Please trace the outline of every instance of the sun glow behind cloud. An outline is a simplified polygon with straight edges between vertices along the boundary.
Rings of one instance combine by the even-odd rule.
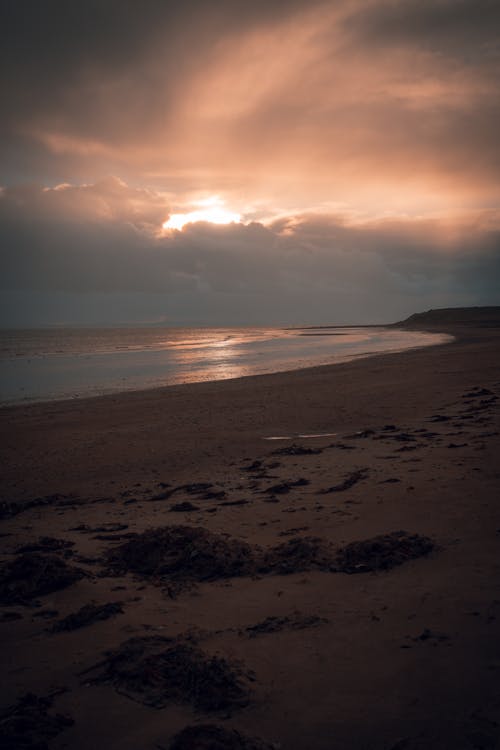
[[[190,223],[201,222],[207,222],[221,225],[241,222],[241,214],[229,211],[224,207],[224,203],[216,196],[195,203],[200,207],[194,210],[183,213],[173,213],[168,220],[163,223],[163,229],[168,230],[181,230],[186,225]]]
[[[359,322],[397,320],[421,308],[498,303],[500,196],[498,141],[500,61],[496,44],[500,4],[492,1],[352,0],[289,0],[277,3],[218,0],[178,4],[147,2],[148,12],[132,0],[91,3],[76,0],[62,5],[55,23],[47,23],[46,3],[34,3],[28,18],[23,3],[10,3],[3,43],[2,99],[9,102],[8,117],[0,118],[0,245],[0,311],[18,326],[66,320],[85,323],[159,319],[190,325],[287,323]]]

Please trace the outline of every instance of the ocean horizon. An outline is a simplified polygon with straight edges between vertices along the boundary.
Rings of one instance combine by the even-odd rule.
[[[453,338],[445,334],[409,331],[381,326],[320,326],[299,328],[255,327],[171,328],[150,327],[138,328],[53,328],[0,330],[0,405],[86,397],[188,383],[212,381],[300,369],[314,366],[338,363],[383,352],[392,352],[442,343]]]

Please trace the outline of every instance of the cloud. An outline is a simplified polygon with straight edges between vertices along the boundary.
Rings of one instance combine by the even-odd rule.
[[[103,321],[167,319],[179,322],[299,322],[388,320],[429,306],[497,303],[499,174],[500,54],[496,38],[499,10],[494,0],[275,0],[212,0],[194,0],[178,5],[157,0],[25,1],[0,4],[0,94],[7,105],[0,121],[0,177],[1,267],[5,320],[43,322],[61,319]],[[246,216],[247,225],[190,225],[181,233],[165,234],[160,229],[170,213],[186,211],[196,200],[219,194],[228,209]]]
[[[357,8],[346,20],[345,28],[362,37],[365,41],[384,45],[405,46],[409,43],[414,48],[420,48],[460,59],[464,64],[473,65],[498,58],[497,39],[496,29],[500,20],[500,9],[496,0],[477,0],[473,3],[468,0],[379,0]]]
[[[139,5],[132,0],[88,0],[68,3],[63,0],[49,0],[42,4],[35,1],[2,4],[0,11],[2,73],[0,79],[2,98],[10,103],[1,123],[3,154],[11,171],[37,168],[43,172],[65,176],[77,172],[82,175],[82,162],[90,158],[94,169],[105,159],[105,172],[113,165],[137,164],[147,157],[152,167],[160,155],[163,167],[169,163],[169,151],[176,148],[170,139],[171,122],[188,81],[206,66],[221,39],[261,25],[273,25],[280,17],[292,14],[302,3],[286,0],[269,3],[259,0],[250,4],[241,0],[221,0],[208,4],[202,0],[192,0],[183,6],[156,0],[146,0]]]
[[[238,0],[193,1],[178,7],[158,0],[67,3],[56,0],[46,3],[14,4],[4,4],[3,99],[11,104],[2,125],[1,141],[9,182],[21,178],[61,181],[90,181],[112,172],[138,184],[166,187],[182,196],[195,188],[305,209],[322,201],[345,201],[365,211],[406,210],[416,213],[446,206],[481,207],[498,200],[498,141],[500,58],[495,38],[499,10],[493,0],[431,0],[400,2],[369,0],[256,2],[251,4]]]
[[[74,185],[63,183],[52,188],[29,185],[14,186],[2,191],[0,207],[7,219],[20,222],[37,220],[61,222],[76,221],[129,223],[138,228],[155,228],[168,218],[168,206],[164,197],[150,190],[130,187],[123,181],[116,177],[110,176],[94,184]]]
[[[457,219],[397,219],[354,221],[352,216],[311,213],[281,218],[267,226],[257,223],[220,226],[206,223],[188,224],[182,232],[160,234],[150,221],[158,210],[159,196],[130,189],[121,182],[110,181],[99,185],[48,191],[33,186],[24,192],[21,204],[17,187],[4,190],[0,198],[0,243],[4,250],[0,269],[5,319],[12,324],[48,323],[60,320],[83,323],[139,322],[162,317],[173,323],[210,324],[243,324],[389,321],[431,306],[491,303],[499,300],[494,281],[500,269],[500,217],[491,211]],[[90,201],[111,197],[112,215],[107,211],[90,221],[87,208],[76,211],[81,190]],[[137,218],[129,203],[138,195],[143,203],[147,194],[151,205],[140,209],[140,221],[123,221],[123,216]],[[117,206],[117,194],[121,196],[123,207]]]

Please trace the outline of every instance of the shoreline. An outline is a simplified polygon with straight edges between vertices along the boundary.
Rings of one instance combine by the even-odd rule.
[[[0,710],[5,710],[30,691],[41,697],[56,693],[49,714],[62,713],[75,721],[49,742],[51,750],[105,747],[127,750],[167,748],[174,734],[186,726],[210,723],[278,744],[285,750],[433,750],[496,747],[500,709],[496,688],[500,639],[498,635],[498,569],[500,409],[500,330],[452,329],[453,342],[337,364],[208,383],[189,384],[82,399],[11,406],[1,410],[2,565],[20,558],[19,548],[47,536],[64,545],[49,554],[86,572],[81,581],[27,601],[0,605],[6,680],[0,689]],[[111,681],[96,684],[81,675],[131,638],[147,650],[152,639],[170,638],[253,672],[248,705],[224,712],[195,708],[187,701],[154,708],[141,690],[130,697]],[[187,532],[266,551],[284,549],[288,570],[256,575],[234,573],[167,594],[157,579],[128,571],[112,575],[105,565],[106,555],[144,532],[181,526]],[[306,557],[319,539],[323,555],[357,541],[389,536],[402,530],[433,549],[390,569],[353,575],[327,570]],[[110,609],[112,616],[67,632],[53,626],[90,603]],[[278,442],[263,439],[281,435],[291,436]]]
[[[301,367],[292,367],[288,369],[281,369],[252,373],[231,377],[222,377],[213,379],[191,380],[139,387],[132,386],[119,391],[110,387],[99,393],[84,395],[41,397],[29,397],[19,400],[12,399],[0,402],[0,411],[11,408],[22,407],[29,407],[33,405],[45,403],[81,401],[110,396],[118,397],[128,393],[137,393],[179,386],[196,385],[203,383],[217,383],[256,377],[264,377],[268,375],[284,375],[295,372],[325,367],[335,367],[342,364],[372,357],[403,353],[407,351],[414,351],[435,346],[440,346],[454,342],[457,338],[450,333],[437,331],[416,330],[412,333],[432,333],[437,336],[448,337],[448,340],[443,340],[397,349],[372,351],[341,355],[337,361],[322,363],[315,363]],[[350,326],[349,328],[366,328],[370,326]],[[371,326],[375,328],[391,328],[388,326]],[[88,357],[84,353],[75,356],[84,358]],[[114,352],[118,355],[123,352]]]
[[[417,404],[422,409],[428,400],[429,388],[436,378],[431,369],[425,383],[420,383],[421,372],[432,368],[436,355],[438,361],[450,352],[460,359],[471,349],[488,347],[492,332],[455,330],[453,341],[403,351],[374,354],[358,360],[223,380],[188,383],[81,398],[8,405],[1,408],[0,446],[7,446],[16,438],[17,466],[30,462],[30,453],[41,451],[46,458],[35,463],[39,476],[58,476],[65,489],[84,480],[87,492],[92,485],[83,478],[87,471],[90,478],[104,457],[97,447],[101,443],[114,445],[108,467],[99,471],[100,482],[106,477],[112,487],[114,483],[115,462],[128,451],[127,439],[137,445],[137,431],[147,436],[151,453],[140,452],[119,463],[124,478],[120,485],[143,464],[151,471],[164,446],[155,430],[157,423],[168,426],[168,451],[177,466],[189,467],[194,427],[202,465],[212,461],[216,449],[237,456],[247,442],[257,451],[268,435],[328,432],[362,429],[371,421],[383,422],[385,412],[398,400],[398,394],[385,386],[387,381],[399,380],[401,418],[411,416]],[[85,461],[70,447],[77,444],[82,436],[89,447],[89,458]],[[47,462],[47,454],[43,451],[47,438],[47,422],[55,433],[48,438],[54,446],[53,458]],[[8,468],[12,451],[0,450],[0,458]],[[27,430],[36,430],[27,446],[22,441]],[[71,482],[68,466],[76,466],[77,482]],[[59,489],[49,482],[42,494],[56,493]],[[378,402],[373,399],[372,392],[381,388],[383,395]],[[329,408],[334,417],[324,416]],[[457,381],[462,382],[463,376],[459,371]],[[68,459],[68,449],[74,454]]]

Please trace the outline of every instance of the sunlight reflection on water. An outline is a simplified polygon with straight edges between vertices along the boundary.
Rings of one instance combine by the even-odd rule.
[[[275,329],[271,328],[225,329],[111,329],[0,331],[0,403],[6,403],[76,397],[186,383],[219,380],[302,368],[368,356],[375,352],[394,351],[440,343],[452,338],[445,335],[374,327],[336,330]]]

